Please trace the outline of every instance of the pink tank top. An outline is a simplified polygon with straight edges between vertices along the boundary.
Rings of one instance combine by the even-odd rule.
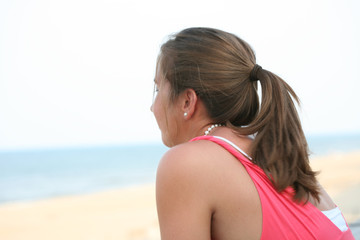
[[[199,136],[190,141],[201,140],[209,140],[223,147],[238,159],[243,165],[252,179],[257,190],[260,198],[262,209],[262,230],[261,239],[286,239],[293,240],[297,239],[302,240],[312,239],[327,240],[331,239],[336,240],[351,240],[355,239],[352,234],[350,228],[343,232],[328,218],[319,210],[309,202],[305,205],[296,203],[292,200],[293,190],[290,186],[282,192],[278,193],[269,179],[261,168],[254,164],[228,143],[213,136]]]

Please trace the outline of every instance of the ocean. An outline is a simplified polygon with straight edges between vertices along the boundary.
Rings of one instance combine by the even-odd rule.
[[[45,150],[29,150],[0,152],[0,204],[19,201],[30,201],[59,196],[89,193],[154,182],[158,163],[162,155],[166,152],[167,148],[160,144],[147,145],[118,146],[106,147],[76,148]],[[328,135],[308,136],[309,147],[313,156],[319,156],[328,154],[346,152],[360,150],[360,134],[355,135]]]

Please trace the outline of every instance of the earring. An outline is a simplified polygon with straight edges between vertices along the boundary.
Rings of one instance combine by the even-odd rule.
[[[185,118],[188,114],[186,111],[184,114]]]

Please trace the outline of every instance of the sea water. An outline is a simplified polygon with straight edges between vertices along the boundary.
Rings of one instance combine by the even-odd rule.
[[[35,200],[45,198],[67,195],[81,194],[119,188],[134,185],[154,182],[158,163],[162,155],[166,152],[167,148],[160,144],[154,144],[152,145],[142,145],[107,147],[75,148],[47,150],[38,150],[16,151],[0,152],[0,203]],[[308,139],[309,146],[313,156],[317,156],[341,152],[360,150],[360,134],[356,135],[335,135],[309,136]]]
[[[156,145],[149,145],[106,147],[79,148],[48,150],[33,150],[10,152],[0,152],[0,204],[5,202],[34,200],[38,199],[65,195],[80,194],[117,188],[134,185],[154,182],[158,163],[162,155],[166,152],[167,148],[160,144]]]

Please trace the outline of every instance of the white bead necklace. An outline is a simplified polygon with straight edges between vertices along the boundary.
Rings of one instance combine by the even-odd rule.
[[[222,126],[222,124],[214,124],[211,126],[206,130],[204,135],[207,136],[210,132],[212,130],[217,127]]]

